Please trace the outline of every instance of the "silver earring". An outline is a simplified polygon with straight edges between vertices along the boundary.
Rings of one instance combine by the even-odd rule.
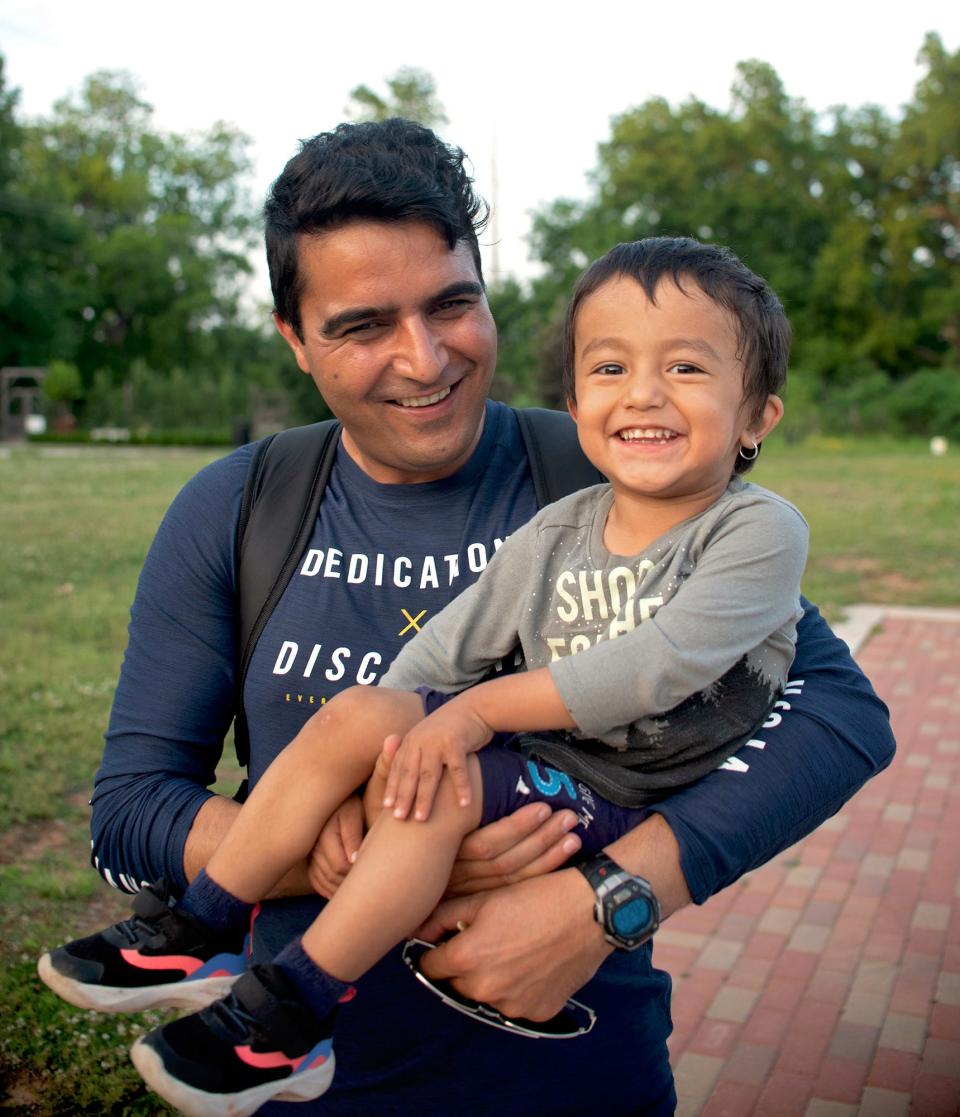
[[[750,439],[753,443],[751,452],[748,452],[742,445],[738,452],[739,456],[745,461],[753,461],[759,456],[759,445],[755,439]]]

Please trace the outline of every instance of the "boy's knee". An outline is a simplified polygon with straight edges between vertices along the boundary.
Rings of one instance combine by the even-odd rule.
[[[310,720],[319,726],[338,721],[344,721],[356,717],[364,703],[370,702],[371,688],[355,685],[340,692],[327,702],[314,714]]]

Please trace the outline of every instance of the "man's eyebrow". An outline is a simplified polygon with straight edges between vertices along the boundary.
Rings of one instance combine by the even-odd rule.
[[[484,290],[480,282],[463,280],[452,283],[431,297],[430,302],[436,304],[464,295],[483,296]]]
[[[396,314],[400,308],[394,306],[366,306],[347,309],[326,319],[320,329],[323,337],[332,337],[339,333],[344,327],[381,317],[390,317]],[[458,281],[450,284],[431,296],[428,301],[430,305],[438,304],[463,295],[482,296],[484,292],[482,285],[475,281]]]
[[[389,316],[396,313],[397,307],[380,307],[368,306],[362,307],[350,308],[332,316],[324,321],[320,329],[322,336],[331,337],[339,333],[342,328],[374,318]]]

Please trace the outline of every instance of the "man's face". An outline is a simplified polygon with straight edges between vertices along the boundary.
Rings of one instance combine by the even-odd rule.
[[[466,462],[479,440],[487,394],[496,362],[496,329],[467,244],[460,242],[452,252],[439,233],[430,226],[413,222],[392,223],[358,220],[331,232],[299,238],[299,268],[305,289],[301,300],[302,342],[289,324],[278,320],[276,325],[294,353],[300,369],[312,377],[333,414],[344,424],[344,448],[369,476],[383,483],[423,482],[450,475]]]

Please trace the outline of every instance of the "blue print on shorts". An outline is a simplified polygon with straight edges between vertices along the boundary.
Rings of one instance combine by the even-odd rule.
[[[570,776],[565,773],[546,766],[541,770],[535,761],[528,759],[526,763],[532,783],[541,794],[550,797],[555,797],[563,791],[573,801],[577,801],[578,795]]]

